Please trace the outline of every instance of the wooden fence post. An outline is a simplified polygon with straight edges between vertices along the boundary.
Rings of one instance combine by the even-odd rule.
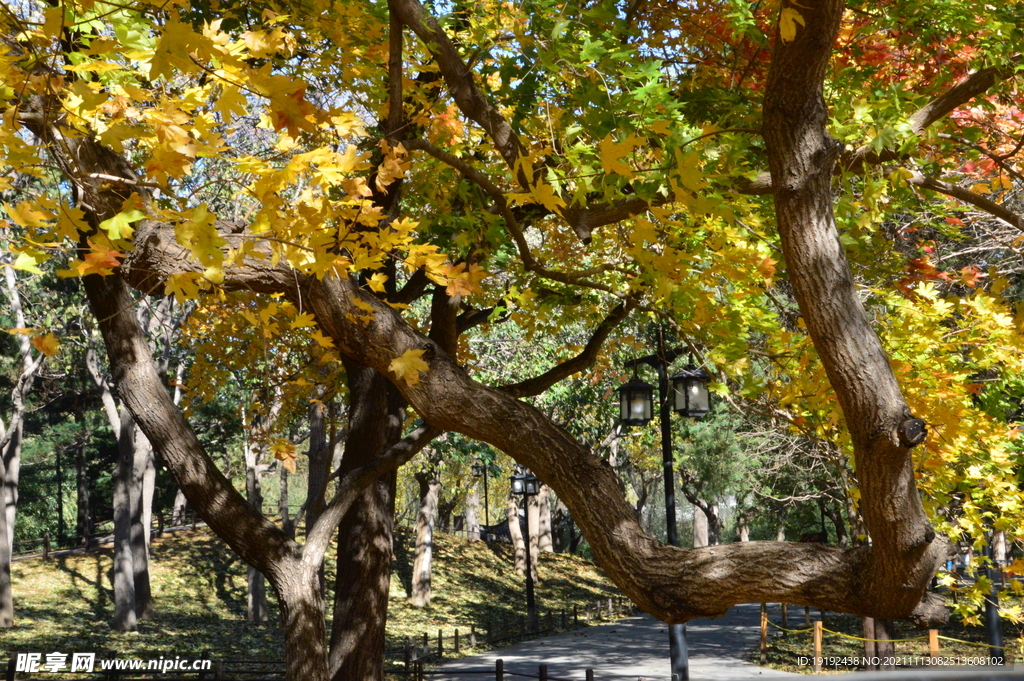
[[[442,629],[439,628],[438,633],[438,641],[437,654],[439,660],[443,658],[443,634]]]
[[[548,666],[542,663],[539,667],[539,681],[548,681]]]
[[[567,628],[567,623],[566,612],[564,608],[561,611],[561,629],[564,630]]]
[[[573,614],[574,626],[578,626],[578,605],[574,603],[573,608]]]
[[[429,641],[427,632],[423,632],[422,637],[422,653],[418,657],[418,659],[428,656],[429,646]]]
[[[930,629],[928,633],[929,649],[929,654],[933,661],[939,656],[939,646],[938,631],[935,629]]]
[[[503,681],[504,677],[503,660],[499,658],[495,663],[495,677],[496,681]]]
[[[459,631],[456,627],[454,635],[454,655],[458,655],[460,651]]]
[[[547,630],[549,634],[554,631],[553,622],[553,616],[551,611],[549,610],[547,614]]]
[[[191,528],[193,531],[197,529],[197,521],[195,509],[192,509],[192,517]]]
[[[761,603],[760,620],[760,661],[762,665],[767,664],[767,634],[768,630],[767,619],[767,603]]]
[[[5,677],[5,681],[15,681],[16,673],[16,662],[15,657],[13,654],[7,665]]]
[[[224,664],[223,660],[218,660],[213,662],[214,676],[215,681],[223,681],[224,677]]]
[[[810,611],[810,607],[809,606],[805,606],[805,626],[807,627],[811,627]]]
[[[594,674],[593,669],[586,669],[585,671],[586,677],[586,681],[594,681]]]
[[[781,603],[781,625],[783,629],[783,636],[787,636],[786,628],[787,630],[789,626],[788,621],[788,603]]]
[[[49,558],[50,548],[50,535],[48,530],[44,532],[43,541],[43,547],[42,556],[43,560],[47,560]]]
[[[411,637],[406,637],[404,655],[404,664],[406,672],[410,672],[410,667],[412,660],[412,641]]]
[[[814,667],[814,673],[820,673],[822,669],[822,622],[818,620],[813,622]]]
[[[469,647],[474,648],[476,647],[476,638],[475,623],[471,627]]]

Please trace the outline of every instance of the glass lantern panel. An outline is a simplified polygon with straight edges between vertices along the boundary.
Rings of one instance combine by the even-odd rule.
[[[695,381],[688,386],[689,400],[689,411],[697,413],[707,413],[710,409],[710,401],[709,392],[706,385],[703,382]]]
[[[512,493],[519,495],[523,494],[524,485],[522,479],[517,477],[512,479]]]

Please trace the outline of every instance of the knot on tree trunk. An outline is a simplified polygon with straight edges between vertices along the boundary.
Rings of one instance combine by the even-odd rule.
[[[909,448],[913,447],[921,443],[926,439],[927,433],[926,423],[922,419],[916,418],[909,418],[902,421],[897,428],[897,433],[900,444],[904,447]]]

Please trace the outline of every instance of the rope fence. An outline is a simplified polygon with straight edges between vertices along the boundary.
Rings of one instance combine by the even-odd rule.
[[[906,643],[928,640],[927,654],[909,657],[913,662],[912,666],[943,666],[947,663],[941,655],[940,640],[984,648],[989,648],[988,644],[975,641],[968,641],[940,635],[936,629],[930,629],[926,635],[896,639],[876,639],[857,636],[825,628],[822,620],[814,620],[808,628],[792,629],[772,623],[768,617],[767,603],[762,603],[761,608],[760,633],[760,661],[762,665],[767,664],[768,636],[769,627],[779,630],[784,635],[810,633],[812,640],[814,673],[821,673],[825,658],[823,638],[824,632],[839,637],[867,643],[883,644]],[[887,656],[875,656],[869,659],[867,655],[862,657],[856,656],[848,656],[836,657],[852,664],[862,663],[873,666],[896,666],[895,655]],[[1002,664],[1003,657],[986,655],[967,659],[990,660],[992,664]],[[785,621],[786,604],[783,604],[783,621]]]

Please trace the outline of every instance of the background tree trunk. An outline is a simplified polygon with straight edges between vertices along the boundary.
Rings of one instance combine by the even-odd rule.
[[[699,548],[709,546],[709,535],[708,520],[707,516],[699,506],[693,505],[693,548]]]
[[[325,508],[325,497],[328,481],[332,466],[333,448],[328,447],[327,422],[327,406],[320,400],[312,400],[308,407],[309,433],[306,512],[305,525],[307,536]],[[322,564],[318,570],[320,589],[323,594],[325,583],[324,570]]]
[[[92,433],[87,431],[82,433],[82,440],[75,449],[76,487],[77,512],[76,519],[76,545],[84,547],[88,545],[91,529],[89,510],[89,485],[86,450],[88,440]]]
[[[376,681],[383,677],[384,650],[391,568],[396,472],[384,475],[365,490],[339,525],[337,574],[329,656],[329,670],[334,681]],[[401,438],[405,414],[405,402],[386,377],[368,367],[343,359],[350,396],[349,428],[340,470],[344,473],[374,461]]]
[[[476,482],[474,486],[467,498],[465,509],[465,526],[468,540],[477,541],[481,539],[481,535],[478,511],[479,505],[479,495]]]
[[[247,570],[247,621],[256,624],[262,624],[268,621],[268,611],[265,579],[263,574],[250,565]],[[246,468],[246,489],[248,502],[256,512],[262,513],[263,498],[259,478],[258,447],[248,442],[245,450]]]
[[[441,483],[436,474],[436,470],[418,472],[415,476],[419,484],[420,503],[415,526],[415,556],[412,577],[412,591],[410,599],[411,604],[416,607],[426,607],[430,605],[431,597],[431,578],[433,543],[433,533],[439,497],[441,492]]]
[[[864,657],[866,661],[864,667],[869,670],[877,668],[871,661],[877,654],[877,650],[875,628],[875,619],[865,616],[862,620],[862,636],[865,640],[863,641]]]
[[[118,447],[118,463],[115,475],[113,496],[114,516],[114,555],[113,578],[115,611],[112,627],[124,631],[132,631],[136,629],[135,593],[132,544],[131,540],[132,526],[132,515],[131,492],[134,463],[134,446],[135,424],[127,408],[122,406],[120,413],[120,433]]]
[[[8,534],[6,513],[0,513],[0,628],[11,628],[14,624],[14,611],[11,575],[11,561],[12,557],[11,544],[5,540]],[[0,457],[0,482],[4,481],[6,472],[2,457]]]
[[[531,526],[536,528],[538,539],[538,551],[543,552],[553,552],[551,501],[551,488],[546,485],[541,485],[537,498],[538,518],[537,523],[534,525],[531,517]]]
[[[147,508],[146,477],[153,467],[153,450],[148,440],[139,428],[133,422],[134,436],[133,459],[129,492],[130,496],[131,521],[130,540],[131,544],[133,579],[135,599],[135,612],[137,619],[152,619],[155,613],[150,585],[149,558],[149,537],[151,510]],[[152,503],[152,480],[151,478],[148,499]]]
[[[517,574],[521,575],[525,575],[526,569],[526,551],[520,516],[519,497],[510,493],[507,508],[508,529],[511,537],[514,549],[514,568]]]
[[[893,636],[893,620],[887,619],[874,619],[874,628],[876,643],[876,654],[880,661],[879,669],[895,669],[895,664],[893,664],[891,659],[895,653],[895,648],[892,640]],[[889,664],[886,664],[888,658]]]

